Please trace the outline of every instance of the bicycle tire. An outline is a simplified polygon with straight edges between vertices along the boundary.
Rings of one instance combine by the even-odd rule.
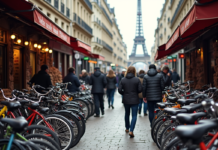
[[[79,121],[82,129],[81,139],[82,138],[86,130],[86,123],[84,119],[82,119]]]
[[[55,132],[54,132],[50,129],[47,127],[40,125],[32,125],[28,126],[28,127],[24,129],[25,130],[21,132],[21,135],[26,136],[26,133],[30,134],[28,133],[33,133],[33,129],[34,130],[38,129],[46,131],[46,133],[47,133],[52,136],[52,137],[59,146],[60,148],[60,144],[61,145],[58,137]]]
[[[69,113],[68,113],[61,112],[57,114],[60,115],[61,115],[67,118],[73,125],[74,140],[73,141],[71,144],[72,148],[73,147],[77,144],[80,139],[82,135],[82,129],[80,124],[76,117]]]
[[[152,121],[151,127],[153,127],[153,126],[157,120],[163,116],[164,116],[164,113],[159,113],[161,114],[157,116],[155,120],[155,116],[154,119]]]
[[[163,142],[167,136],[169,134],[172,132],[171,128],[176,125],[173,123],[169,125],[163,130],[162,134],[161,132],[160,140],[161,139],[160,144],[161,146]],[[171,131],[171,132],[170,133],[170,131]]]
[[[161,141],[160,136],[162,132],[166,127],[167,126],[168,126],[170,122],[171,124],[171,120],[167,120],[162,123],[164,124],[160,124],[158,125],[155,137],[156,137],[156,143],[158,147],[159,149],[161,145],[160,142]]]
[[[24,150],[25,148],[20,144],[19,143],[17,140],[13,140],[11,148],[13,150]],[[9,143],[9,139],[1,139],[0,142],[0,150],[1,148],[1,147],[7,145]]]
[[[61,150],[60,146],[51,138],[47,136],[40,134],[30,134],[24,137],[29,141],[32,141],[33,138],[38,138],[36,139],[40,138],[38,139],[44,139],[44,140],[49,142],[53,145],[59,150]]]
[[[37,145],[39,145],[39,147],[43,146],[45,149],[43,150],[58,150],[58,149],[48,142],[40,140],[30,140]]]
[[[166,148],[171,141],[176,137],[175,131],[174,131],[170,133],[166,138],[161,145],[161,146],[160,150],[168,150]]]
[[[162,118],[159,118],[152,127],[151,131],[151,135],[154,142],[157,143],[154,141],[156,141],[155,137],[155,133],[157,132],[155,132],[159,123],[163,121]]]
[[[77,102],[82,105],[82,110],[85,115],[86,120],[88,120],[89,116],[89,108],[87,104],[82,100],[78,99],[76,99],[75,102]]]
[[[93,116],[92,115],[93,109],[91,102],[90,103],[88,99],[87,102],[89,103],[88,108],[89,106],[89,117]]]
[[[48,120],[49,121],[54,120],[61,122],[62,122],[62,125],[63,123],[65,127],[64,128],[62,127],[63,128],[57,128],[57,126],[55,126],[50,123],[50,125],[54,128],[55,132],[58,136],[61,144],[61,148],[65,150],[71,148],[71,145],[73,142],[74,137],[73,128],[70,121],[64,117],[60,115],[54,114],[50,115],[48,115],[44,116],[44,117],[49,124]],[[43,119],[39,118],[41,119],[36,120],[35,124],[38,125],[40,124],[46,126],[43,120]],[[65,135],[65,136],[60,136],[60,134],[58,132],[59,129],[61,130],[66,129],[69,131],[67,132],[66,130]],[[63,139],[64,140],[68,138],[66,138],[66,134],[69,135],[69,140],[66,144],[65,146]],[[62,133],[63,135],[63,132]]]

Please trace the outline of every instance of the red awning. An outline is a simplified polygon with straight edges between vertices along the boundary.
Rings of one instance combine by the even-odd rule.
[[[105,57],[98,54],[92,54],[94,58],[104,61],[105,59]]]
[[[171,37],[166,44],[165,49],[166,50],[164,50],[159,47],[159,49],[156,54],[155,59],[156,60],[160,59],[168,55],[172,54],[185,47],[186,46],[200,35],[209,29],[217,25],[218,25],[218,10],[217,12],[218,6],[218,1],[214,2],[211,3],[211,0],[203,0],[202,3],[206,4],[204,5],[198,5],[198,3],[193,5],[189,12],[184,18]]]

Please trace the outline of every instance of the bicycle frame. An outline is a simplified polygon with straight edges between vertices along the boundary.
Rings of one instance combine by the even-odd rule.
[[[0,116],[3,116],[3,119],[5,117],[5,113],[7,110],[7,106],[4,106],[1,110],[0,112]]]
[[[47,126],[49,128],[53,131],[54,131],[53,127],[47,122],[43,116],[44,115],[42,115],[38,112],[35,110],[28,107],[29,108],[27,109],[32,111],[32,114],[25,120],[30,121],[28,125],[30,126],[33,122],[37,114],[41,119],[43,119],[44,122]]]
[[[204,142],[201,142],[199,145],[201,150],[208,150],[214,142],[218,137],[218,132],[214,135],[215,134],[211,134],[209,133],[208,135],[213,137],[210,141],[208,145],[206,146]]]

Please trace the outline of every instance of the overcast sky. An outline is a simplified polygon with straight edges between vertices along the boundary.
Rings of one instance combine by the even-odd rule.
[[[115,7],[115,13],[121,34],[123,35],[123,40],[127,45],[128,55],[130,55],[132,50],[134,41],[133,40],[135,36],[136,23],[137,5],[137,0],[107,0],[108,4],[110,4],[110,8]],[[157,26],[157,18],[160,17],[160,12],[163,6],[165,0],[141,0],[142,4],[142,18],[143,22],[144,36],[146,40],[146,45],[149,55],[154,42],[154,32]],[[141,54],[142,52],[142,48],[138,46],[137,50],[137,54]]]

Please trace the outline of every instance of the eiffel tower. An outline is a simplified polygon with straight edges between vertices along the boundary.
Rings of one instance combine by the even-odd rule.
[[[133,48],[131,54],[130,56],[129,54],[129,65],[134,65],[132,64],[138,62],[142,62],[142,61],[146,63],[147,64],[149,64],[148,60],[149,62],[150,60],[150,56],[148,54],[147,49],[145,44],[145,40],[143,30],[142,13],[141,4],[141,0],[137,0],[137,14],[136,27],[136,31],[135,35]],[[143,54],[142,55],[138,55],[136,54],[137,50],[137,46],[142,46],[143,52]]]

